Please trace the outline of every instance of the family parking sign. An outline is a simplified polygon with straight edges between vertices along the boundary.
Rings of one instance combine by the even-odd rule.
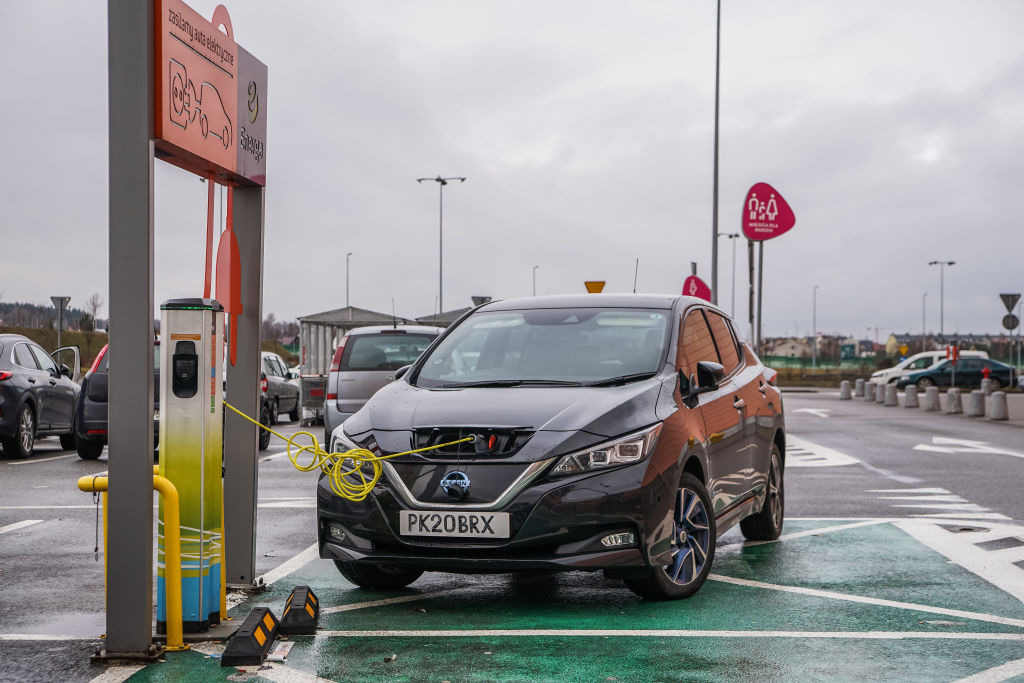
[[[764,241],[781,235],[793,228],[795,224],[795,217],[793,211],[779,192],[769,184],[761,182],[752,186],[747,194],[743,210],[742,227],[744,235],[751,241]]]

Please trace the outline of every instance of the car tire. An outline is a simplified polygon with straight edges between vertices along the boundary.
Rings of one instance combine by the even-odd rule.
[[[300,408],[298,398],[296,398],[296,402],[294,407],[289,413],[289,418],[294,424],[300,420]]]
[[[990,380],[992,390],[995,391],[1001,390],[1002,386],[1001,380],[996,377],[991,377],[987,378]]]
[[[630,590],[643,597],[655,600],[667,600],[687,598],[695,594],[703,584],[709,574],[714,557],[716,538],[715,520],[711,500],[703,483],[691,473],[685,473],[681,481],[672,513],[674,524],[671,542],[673,547],[673,562],[668,566],[652,568],[648,577],[626,579],[625,583]]]
[[[34,449],[35,431],[34,413],[31,407],[25,403],[17,412],[16,419],[15,434],[11,437],[3,440],[3,447],[5,452],[12,457],[22,459],[30,457]]]
[[[766,541],[776,540],[781,534],[784,522],[784,469],[781,463],[780,449],[777,444],[773,444],[767,483],[767,491],[761,511],[744,519],[740,522],[741,532],[747,540]]]
[[[59,435],[59,441],[62,449],[67,451],[76,449],[76,438],[74,432],[70,432],[70,433]]]
[[[273,399],[275,400],[271,403],[270,420],[271,420],[270,424],[274,425],[278,424],[279,418],[279,408],[278,399]]]
[[[258,438],[259,450],[262,451],[266,450],[269,446],[272,434],[266,429],[258,429]],[[271,427],[271,416],[270,411],[266,406],[261,410],[260,421],[263,426],[267,428]]]
[[[931,386],[935,386],[934,381],[927,377],[923,377],[917,380],[916,385],[920,390],[924,390]]]
[[[102,452],[105,444],[101,441],[93,441],[77,438],[75,448],[81,460],[94,460],[98,459]]]
[[[415,581],[423,574],[423,570],[411,567],[380,565],[373,565],[334,560],[335,565],[340,573],[349,581],[360,587],[375,590],[384,590],[404,588]]]

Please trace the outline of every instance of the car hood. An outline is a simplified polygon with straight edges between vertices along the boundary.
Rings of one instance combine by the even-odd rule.
[[[372,431],[382,450],[394,452],[408,448],[410,433],[415,430],[452,427],[518,428],[550,435],[542,440],[552,447],[558,441],[561,451],[582,447],[643,428],[665,418],[676,407],[672,398],[674,376],[654,378],[616,387],[521,387],[442,389],[427,389],[412,386],[404,381],[396,381],[377,392],[363,408],[345,422],[345,432],[356,440]]]

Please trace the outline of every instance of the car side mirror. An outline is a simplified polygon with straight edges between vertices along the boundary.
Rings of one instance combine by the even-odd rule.
[[[70,378],[72,378],[72,372],[68,365],[64,364],[61,364],[60,369],[60,375]]]
[[[723,379],[725,375],[724,368],[721,364],[708,361],[702,361],[697,363],[696,384],[696,391],[699,393],[716,390]]]
[[[394,376],[395,380],[397,380],[404,376],[410,369],[413,365],[406,365],[401,367],[395,371]]]

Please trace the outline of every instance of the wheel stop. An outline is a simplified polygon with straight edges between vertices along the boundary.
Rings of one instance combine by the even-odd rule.
[[[268,608],[261,607],[253,610],[229,640],[221,659],[221,666],[247,666],[263,664],[278,634],[278,620]]]

